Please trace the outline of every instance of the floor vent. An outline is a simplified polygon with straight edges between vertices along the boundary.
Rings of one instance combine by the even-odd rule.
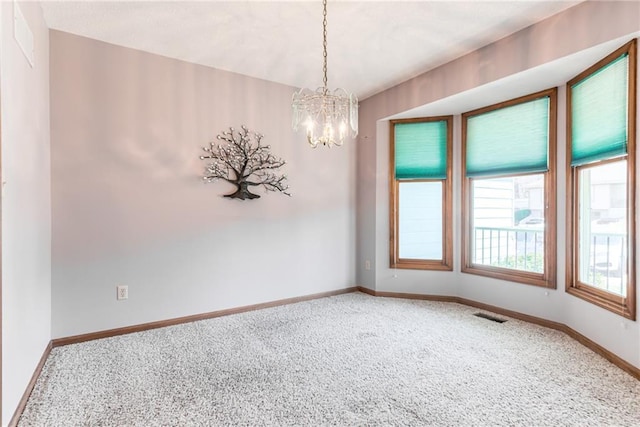
[[[485,313],[475,313],[474,316],[475,316],[489,320],[499,323],[503,323],[507,321],[506,319],[501,319]]]

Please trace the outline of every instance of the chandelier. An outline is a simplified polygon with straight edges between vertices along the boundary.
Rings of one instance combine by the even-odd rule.
[[[308,143],[314,148],[321,144],[331,147],[333,145],[341,146],[348,135],[355,137],[358,133],[358,100],[355,94],[349,94],[343,89],[338,88],[332,92],[327,88],[327,0],[323,0],[323,86],[314,91],[304,88],[294,93],[292,101],[293,118],[292,125],[296,132],[301,126],[305,128]]]

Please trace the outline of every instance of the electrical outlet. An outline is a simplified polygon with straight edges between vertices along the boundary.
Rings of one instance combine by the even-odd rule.
[[[119,286],[116,286],[117,292],[117,300],[124,300],[128,299],[128,286],[121,285],[117,285]]]
[[[366,260],[365,263],[365,270],[370,270],[371,268],[371,264],[370,260]]]

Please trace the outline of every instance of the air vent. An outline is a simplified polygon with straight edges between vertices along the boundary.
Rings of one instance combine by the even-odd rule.
[[[474,316],[475,316],[489,320],[494,321],[492,322],[502,323],[506,322],[506,319],[501,319],[485,313],[475,313]]]

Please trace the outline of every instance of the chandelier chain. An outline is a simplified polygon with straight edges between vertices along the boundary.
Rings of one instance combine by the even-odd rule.
[[[323,0],[323,90],[325,95],[328,91],[327,78],[327,0]]]

